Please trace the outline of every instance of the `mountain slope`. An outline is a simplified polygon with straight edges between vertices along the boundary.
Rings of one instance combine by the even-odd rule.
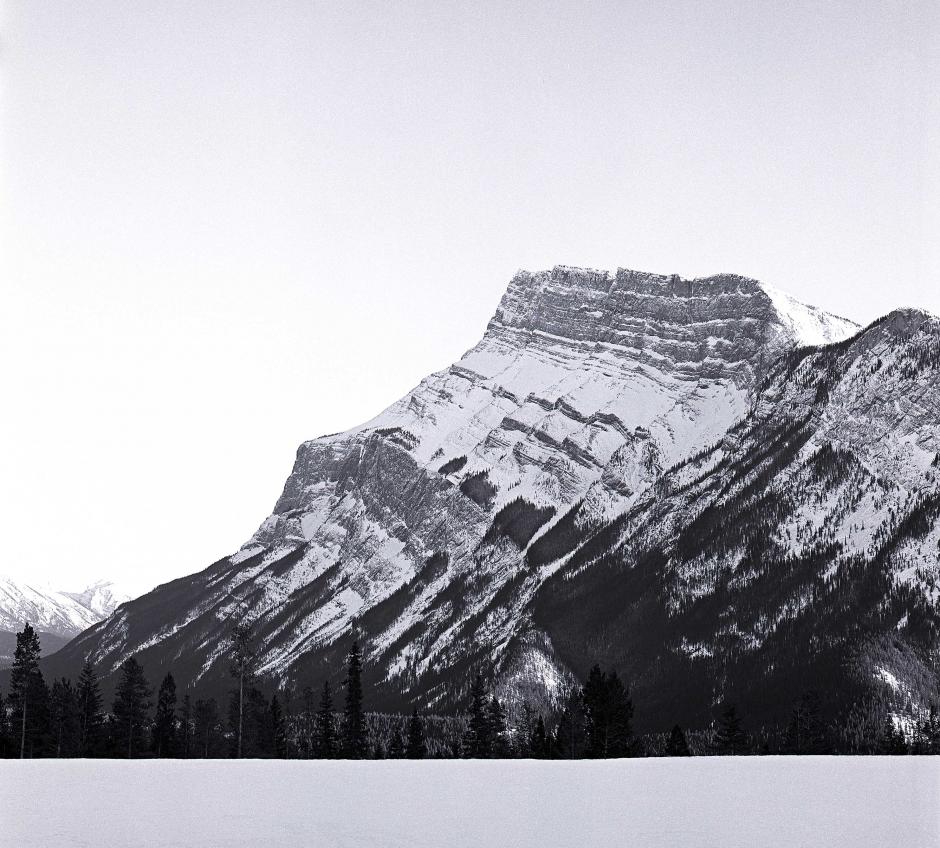
[[[754,720],[780,724],[801,692],[818,690],[827,716],[847,716],[868,700],[920,717],[940,700],[937,671],[940,625],[940,321],[922,312],[900,309],[845,342],[822,348],[804,348],[781,358],[758,393],[749,413],[716,444],[663,474],[652,497],[570,548],[564,565],[543,588],[536,601],[534,619],[552,641],[562,662],[579,669],[596,660],[619,667],[636,685],[640,701],[685,723],[702,725],[719,699],[735,699]]]
[[[496,663],[507,686],[553,697],[562,694],[572,666],[557,660],[546,628],[533,628],[529,611],[540,587],[559,566],[553,554],[649,499],[667,470],[717,442],[752,408],[759,390],[780,361],[801,345],[841,341],[858,331],[856,325],[801,304],[753,280],[729,274],[695,281],[623,270],[614,274],[560,266],[548,272],[515,275],[480,343],[449,369],[432,375],[381,415],[361,427],[303,444],[275,510],[243,548],[203,572],[159,587],[86,632],[55,659],[57,669],[90,652],[109,675],[128,653],[137,653],[155,676],[165,668],[208,688],[225,686],[224,640],[236,611],[254,623],[262,671],[279,679],[307,680],[315,674],[335,673],[354,629],[365,643],[379,697],[391,706],[408,697],[443,706],[460,699],[466,670],[477,662]]]

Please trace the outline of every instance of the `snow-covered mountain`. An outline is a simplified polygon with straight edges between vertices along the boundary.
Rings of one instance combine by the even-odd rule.
[[[427,378],[392,407],[362,426],[303,444],[275,509],[238,553],[127,604],[50,660],[57,669],[91,651],[107,675],[131,652],[158,676],[165,667],[207,689],[225,686],[224,637],[236,612],[252,619],[262,672],[278,680],[301,682],[336,672],[353,633],[364,643],[376,699],[394,707],[414,701],[444,709],[462,700],[471,667],[489,667],[506,692],[552,700],[591,659],[606,659],[628,670],[639,692],[695,688],[688,702],[703,710],[741,671],[728,657],[756,657],[809,609],[824,633],[826,608],[812,606],[864,560],[881,575],[879,602],[908,610],[890,632],[903,635],[924,617],[918,604],[932,603],[937,539],[935,501],[940,410],[937,404],[937,321],[920,312],[898,312],[866,329],[803,304],[755,280],[729,274],[690,281],[671,276],[558,267],[549,272],[516,274],[479,344],[451,367]],[[859,649],[858,634],[833,635],[833,652]],[[926,534],[902,535],[905,520],[927,522]],[[883,671],[897,678],[914,669],[884,660]],[[746,604],[760,596],[759,615]],[[773,653],[774,669],[787,664]]]
[[[79,593],[64,592],[35,583],[0,576],[0,631],[19,632],[27,621],[37,630],[65,638],[71,638],[111,614],[117,606],[130,598],[117,590],[112,582],[100,581]]]
[[[121,604],[131,599],[131,595],[121,589],[112,581],[104,580],[99,580],[87,587],[81,592],[76,593],[68,592],[64,593],[97,616],[99,620],[106,618]]]

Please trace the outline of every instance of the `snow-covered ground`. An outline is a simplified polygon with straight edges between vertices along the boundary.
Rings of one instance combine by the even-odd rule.
[[[741,848],[909,846],[915,848],[940,845],[940,758],[764,758],[657,759],[597,762],[401,761],[370,762],[184,761],[0,761],[0,845],[21,848],[123,848],[308,847],[468,848],[625,845]]]

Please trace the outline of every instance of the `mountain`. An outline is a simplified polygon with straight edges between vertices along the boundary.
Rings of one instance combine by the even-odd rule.
[[[9,663],[15,646],[15,635],[28,622],[39,632],[44,654],[56,650],[85,629],[108,616],[129,597],[118,592],[112,583],[101,580],[79,593],[64,592],[0,576],[0,667]]]
[[[99,580],[87,587],[81,592],[77,593],[67,592],[63,593],[97,616],[99,620],[106,618],[121,604],[131,599],[130,595],[118,588],[113,582],[106,580]]]
[[[237,553],[130,602],[47,661],[50,671],[69,674],[89,652],[107,677],[133,652],[155,679],[167,670],[209,692],[227,689],[226,637],[236,615],[252,621],[261,673],[281,682],[305,683],[341,674],[342,657],[355,633],[366,649],[371,702],[395,710],[412,703],[444,710],[462,703],[472,668],[487,668],[508,697],[555,703],[595,659],[619,667],[667,724],[678,711],[701,723],[722,696],[742,697],[757,680],[789,707],[800,688],[837,668],[837,686],[927,698],[937,681],[927,673],[934,644],[938,444],[937,321],[923,313],[902,310],[866,328],[805,305],[755,280],[731,274],[693,280],[643,273],[558,267],[514,276],[481,341],[450,368],[429,376],[397,403],[364,425],[302,444],[275,510]],[[751,713],[775,715],[776,704],[746,701]],[[637,722],[655,728],[657,713],[638,711]]]

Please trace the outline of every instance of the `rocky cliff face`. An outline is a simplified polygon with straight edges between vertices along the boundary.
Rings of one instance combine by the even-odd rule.
[[[304,443],[274,511],[242,549],[199,574],[173,582],[123,607],[53,658],[62,665],[89,652],[108,674],[131,652],[158,674],[163,666],[205,688],[225,685],[224,640],[234,613],[254,622],[262,672],[282,681],[335,673],[353,632],[364,642],[377,698],[391,707],[414,701],[444,709],[461,699],[469,667],[487,664],[508,691],[552,699],[592,655],[646,657],[626,664],[640,685],[655,678],[664,693],[676,680],[649,670],[656,665],[710,680],[715,668],[696,662],[722,654],[730,633],[737,650],[756,654],[791,609],[806,609],[807,580],[836,579],[845,562],[877,557],[879,540],[933,491],[938,424],[934,323],[921,313],[895,313],[857,336],[856,325],[806,306],[753,280],[729,274],[694,281],[622,270],[617,274],[563,267],[514,277],[480,343],[449,369],[432,375],[377,418],[350,431]],[[739,621],[726,589],[782,579],[801,556],[817,563],[753,621]],[[929,597],[930,578],[917,573],[929,557],[932,537],[918,538],[902,569],[899,548],[884,560],[919,597]],[[755,564],[753,514],[764,515],[763,535],[775,556]],[[650,627],[626,612],[649,603]],[[711,616],[682,618],[703,603]],[[840,468],[838,485],[825,469],[830,461]],[[715,692],[702,682],[701,708]]]

